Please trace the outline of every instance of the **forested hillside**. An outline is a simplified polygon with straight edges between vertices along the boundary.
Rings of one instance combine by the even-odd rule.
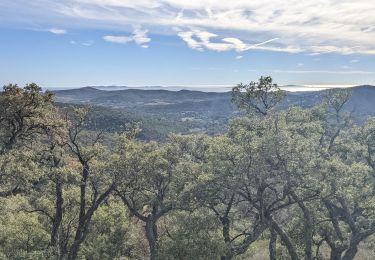
[[[370,95],[374,90],[370,87],[361,87],[350,90],[338,89],[315,93],[293,94],[284,92],[268,77],[263,77],[257,82],[237,85],[230,93],[221,94],[188,92],[152,92],[159,101],[150,100],[148,92],[105,92],[89,88],[56,93],[44,92],[34,83],[21,88],[16,85],[5,86],[0,99],[0,259],[188,259],[310,259],[375,259],[375,120],[368,109],[373,106]],[[214,115],[224,115],[227,125],[215,134],[192,133],[189,127],[177,122],[173,127],[175,132],[191,134],[172,134],[159,143],[159,136],[148,138],[138,122],[145,114],[149,129],[156,124],[165,129],[163,135],[170,131],[172,117],[161,117],[165,113],[175,113],[177,118],[188,110],[198,114],[207,106]],[[87,102],[103,107],[84,106]],[[81,105],[56,104],[56,101]]]
[[[141,123],[143,131],[141,135],[143,139],[152,139],[162,141],[166,139],[168,133],[194,133],[223,134],[228,128],[230,120],[238,116],[240,112],[232,103],[232,96],[231,92],[220,93],[185,90],[176,91],[131,89],[117,90],[102,90],[91,87],[86,88],[54,91],[56,100],[62,104],[90,104],[96,106],[91,115],[98,118],[98,126],[105,126],[109,129],[119,130],[119,120],[137,122]],[[350,88],[351,96],[343,109],[353,115],[353,119],[362,123],[375,114],[375,86],[359,86]],[[297,106],[305,108],[309,108],[317,105],[323,101],[326,91],[312,91],[310,92],[286,92],[285,98],[277,105],[277,109],[285,109],[292,106]],[[104,125],[100,118],[107,118]]]

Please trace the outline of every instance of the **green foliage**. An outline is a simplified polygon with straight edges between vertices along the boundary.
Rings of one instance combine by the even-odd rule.
[[[112,200],[107,204],[103,206],[94,214],[89,234],[79,254],[87,259],[119,259],[122,257],[127,257],[131,258],[135,256],[135,244],[132,240],[134,234],[130,233],[138,230],[132,230],[132,224],[124,207],[118,200]]]
[[[49,251],[45,251],[45,246],[48,241],[48,232],[44,227],[37,213],[29,213],[24,211],[23,209],[28,203],[25,198],[18,195],[8,199],[1,199],[1,207],[0,226],[1,234],[0,232],[1,254],[7,259],[42,259],[42,257],[48,255]]]
[[[373,242],[375,231],[375,123],[372,119],[362,125],[355,125],[345,109],[350,95],[344,91],[327,91],[323,104],[307,109],[292,106],[280,112],[275,109],[285,94],[267,77],[246,85],[240,85],[234,89],[234,100],[239,107],[263,116],[248,115],[232,121],[227,133],[211,136],[202,134],[182,135],[171,135],[162,142],[138,140],[142,126],[131,122],[115,134],[103,131],[107,119],[101,118],[101,127],[96,124],[99,115],[92,116],[93,107],[58,108],[54,106],[52,94],[41,92],[38,86],[31,84],[22,89],[14,85],[6,86],[0,96],[0,136],[1,142],[0,167],[0,259],[147,259],[259,259],[268,254],[268,243],[275,248],[276,256],[281,259],[322,259],[331,253],[331,259],[348,259],[373,253]]]
[[[237,108],[245,110],[248,112],[257,114],[261,115],[265,115],[281,101],[285,97],[286,93],[280,89],[277,85],[273,83],[272,78],[268,76],[269,77],[261,77],[257,83],[253,81],[248,84],[240,84],[233,88],[232,93],[232,101],[239,107]]]
[[[161,242],[161,251],[159,257],[159,259],[205,259],[218,259],[226,252],[226,246],[222,240],[216,230],[216,223],[212,222],[213,218],[210,216],[208,210],[192,214],[179,213],[172,216],[167,220],[172,228],[167,230],[168,234]]]
[[[4,87],[4,89],[0,96],[0,130],[1,152],[3,153],[12,148],[19,142],[24,141],[31,142],[38,134],[42,134],[56,127],[58,123],[53,120],[54,114],[53,97],[53,93],[42,93],[40,87],[33,83],[25,86],[23,89],[11,84]]]

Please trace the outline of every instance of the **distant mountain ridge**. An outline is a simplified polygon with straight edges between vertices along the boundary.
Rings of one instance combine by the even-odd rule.
[[[171,85],[167,86],[157,85],[133,86],[119,85],[107,85],[103,86],[99,85],[95,85],[91,86],[87,86],[95,89],[108,91],[127,90],[133,89],[140,90],[158,90],[177,91],[184,90],[206,92],[230,92],[234,85],[188,85],[184,86],[178,85]],[[316,91],[330,88],[343,87],[347,88],[348,87],[354,87],[354,85],[295,85],[292,84],[288,85],[280,85],[280,88],[284,90],[293,92],[308,91]],[[69,90],[69,88],[64,88],[53,88],[48,90],[54,91],[61,90]]]
[[[136,118],[142,120],[151,118],[155,122],[159,122],[164,128],[169,125],[175,126],[178,129],[185,129],[184,132],[200,132],[219,133],[226,129],[228,123],[238,112],[231,102],[231,92],[207,92],[192,90],[185,90],[173,91],[162,89],[155,90],[133,89],[109,90],[103,90],[92,87],[84,87],[84,88],[53,91],[56,97],[56,101],[60,103],[71,104],[91,104],[98,107],[95,113],[99,114],[102,113],[101,117],[108,124],[119,122],[119,120],[125,120],[131,115],[136,122]],[[375,116],[375,86],[364,85],[350,88],[353,93],[344,108],[353,115],[357,122],[363,122],[370,116]],[[290,106],[311,107],[321,102],[323,98],[324,90],[319,91],[288,92],[280,107],[283,108]],[[116,119],[111,119],[111,108],[116,115]],[[164,133],[169,132],[163,129]],[[113,125],[114,130],[117,127]]]
[[[125,90],[129,90],[133,89],[140,90],[162,90],[173,91],[188,90],[192,91],[211,92],[229,92],[233,86],[229,85],[203,85],[181,86],[175,85],[165,86],[156,85],[138,86],[124,86],[112,85],[114,86],[108,85],[110,86],[86,86],[89,87],[96,88],[96,89],[108,91]],[[65,90],[63,89],[58,89],[61,90]]]
[[[117,108],[137,109],[144,111],[167,111],[170,109],[178,109],[175,111],[168,111],[172,113],[184,111],[200,111],[203,109],[210,109],[228,113],[232,113],[234,109],[231,103],[231,92],[207,92],[195,90],[183,90],[173,91],[165,89],[138,89],[134,88],[115,90],[104,90],[93,87],[82,87],[84,88],[61,90],[54,91],[58,102],[79,104],[86,103],[108,107]],[[367,85],[351,87],[352,95],[347,105],[346,109],[362,114],[368,114],[375,111],[375,86]],[[295,92],[287,92],[287,96],[284,101],[284,105],[298,105],[304,107],[308,107],[316,104],[321,101],[323,90],[313,91]]]
[[[231,100],[231,92],[207,92],[187,90],[172,91],[168,90],[151,90],[135,89],[113,90],[101,90],[91,87],[85,87],[79,89],[59,90],[54,92],[56,96],[56,101],[66,103],[74,103],[76,104],[89,103],[102,106],[116,108],[122,108],[143,110],[148,111],[162,110],[164,111],[171,107],[176,108],[176,105],[184,106],[183,110],[194,111],[201,108],[205,108],[217,105],[225,106],[226,109],[232,110]]]

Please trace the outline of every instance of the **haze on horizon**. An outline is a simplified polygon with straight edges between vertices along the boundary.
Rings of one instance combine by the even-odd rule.
[[[262,75],[271,75],[279,85],[350,85],[375,84],[375,3],[371,0],[346,1],[326,0],[309,1],[305,0],[266,0],[261,2],[212,0],[193,0],[189,1],[167,0],[152,1],[108,0],[37,0],[33,1],[15,0],[2,0],[0,4],[0,56],[3,61],[0,65],[0,84],[34,82],[46,88],[61,88],[108,85],[174,86],[231,85],[258,79]]]
[[[160,90],[175,91],[188,90],[192,91],[213,92],[218,92],[216,93],[225,92],[230,92],[235,85],[186,85],[164,86],[144,86],[140,85],[134,86],[120,86],[116,85],[108,86],[91,86],[69,87],[43,87],[43,90],[56,91],[60,90],[81,89],[89,87],[101,90],[108,91],[113,91],[133,89],[144,90]],[[290,92],[319,91],[329,89],[346,88],[359,87],[355,85],[346,85],[340,84],[338,85],[279,85],[280,89]]]

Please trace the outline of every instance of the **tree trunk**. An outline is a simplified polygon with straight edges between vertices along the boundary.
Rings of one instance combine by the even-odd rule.
[[[342,256],[342,260],[350,260],[354,259],[354,258],[358,251],[358,246],[361,240],[359,237],[354,235],[356,237],[351,239],[348,249],[345,252],[343,258]]]
[[[115,186],[113,183],[99,198],[95,201],[87,211],[87,212],[83,214],[82,218],[79,219],[78,227],[77,228],[75,238],[70,250],[68,257],[68,260],[72,260],[76,259],[80,246],[85,239],[87,235],[89,226],[93,215],[94,213],[101,204],[111,193],[114,190]]]
[[[354,259],[355,255],[357,254],[358,248],[357,246],[352,246],[354,247],[349,247],[349,248],[345,253],[342,259],[345,260],[350,260]]]
[[[85,235],[85,230],[89,221],[90,216],[86,216],[86,191],[87,181],[89,174],[89,167],[87,164],[83,164],[82,179],[81,178],[80,191],[80,208],[78,225],[75,236],[74,241],[69,251],[68,260],[73,260],[77,257],[80,246],[84,239]]]
[[[330,260],[341,260],[341,257],[343,250],[336,248],[331,248],[330,256]]]
[[[81,181],[80,188],[80,207],[79,218],[79,222],[82,222],[86,211],[86,191],[87,181],[89,174],[89,167],[87,164],[83,164],[83,168]]]
[[[275,230],[280,237],[283,242],[287,248],[289,254],[292,260],[299,260],[299,258],[295,248],[287,234],[282,230],[282,229],[274,220],[270,219],[271,224],[271,228],[275,229]]]
[[[17,131],[13,131],[12,135],[9,139],[5,144],[0,154],[2,155],[6,153],[12,149],[15,144],[17,140]]]
[[[227,251],[225,255],[221,256],[221,260],[230,260],[233,258],[233,254],[230,242],[230,221],[228,217],[226,216],[222,217],[221,216],[220,220],[222,224],[222,233],[224,240],[224,241],[227,246]]]
[[[231,253],[226,253],[228,254],[221,256],[221,260],[230,260],[234,257],[233,256]]]
[[[157,238],[158,240],[157,233],[157,229],[156,220],[155,220],[153,215],[151,213],[147,218],[145,227],[147,242],[148,240],[150,255],[150,260],[154,260],[157,259],[158,250],[157,245]]]
[[[77,257],[80,247],[80,246],[84,240],[87,232],[86,227],[87,224],[84,222],[79,222],[74,241],[70,249],[68,257],[68,260],[75,260]]]
[[[63,256],[63,252],[61,252],[61,248],[60,243],[58,240],[58,234],[62,219],[63,215],[63,202],[64,204],[62,189],[62,182],[60,176],[57,176],[55,186],[55,193],[56,197],[55,206],[55,215],[53,221],[52,229],[51,231],[50,246],[54,247],[56,250],[57,255],[59,259]]]
[[[331,239],[330,236],[326,235],[325,240],[325,241],[330,248],[330,260],[341,260],[342,253],[345,251],[346,247],[347,246],[341,245],[336,245],[335,239]],[[341,232],[338,228],[336,232],[339,231],[339,234],[341,234]]]
[[[70,249],[69,254],[67,259],[70,260],[75,260],[77,258],[78,250],[79,252],[80,242],[79,244],[77,240],[76,239]]]
[[[305,206],[304,202],[299,199],[295,192],[291,192],[291,194],[294,200],[296,200],[302,212],[304,217],[303,221],[304,225],[304,238],[305,250],[304,248],[305,255],[305,259],[308,260],[312,260],[313,258],[312,248],[313,240],[312,242],[313,232],[313,221],[310,212],[306,206]]]
[[[277,233],[275,229],[271,227],[270,229],[270,233],[269,250],[270,260],[276,260],[276,247],[277,237]]]

